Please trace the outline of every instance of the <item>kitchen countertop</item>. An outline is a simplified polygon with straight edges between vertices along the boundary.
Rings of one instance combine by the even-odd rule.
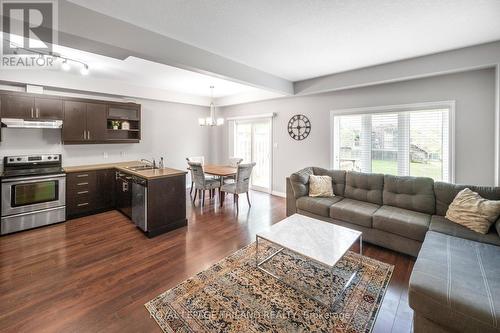
[[[171,177],[183,175],[187,174],[187,172],[181,170],[169,168],[145,170],[138,171],[134,171],[127,168],[131,166],[144,165],[144,162],[136,161],[130,161],[126,162],[121,162],[101,164],[87,165],[75,166],[71,166],[63,167],[66,173],[70,173],[90,171],[98,170],[111,169],[116,169],[120,171],[146,179],[153,179]]]

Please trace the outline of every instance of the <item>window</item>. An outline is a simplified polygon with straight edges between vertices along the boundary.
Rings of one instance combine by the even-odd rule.
[[[406,176],[422,176],[444,181],[452,181],[452,167],[450,149],[451,121],[453,102],[436,105],[396,107],[376,109],[332,111],[333,127],[333,167],[338,169]]]

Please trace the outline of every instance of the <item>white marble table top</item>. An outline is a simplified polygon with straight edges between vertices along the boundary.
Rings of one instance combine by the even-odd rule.
[[[316,261],[327,266],[332,267],[342,258],[349,249],[361,236],[361,232],[298,214],[295,214],[271,226],[269,230],[257,233],[257,236]]]

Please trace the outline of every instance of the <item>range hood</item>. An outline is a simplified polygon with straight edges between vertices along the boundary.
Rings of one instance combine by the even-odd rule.
[[[28,128],[51,129],[58,129],[62,128],[63,120],[27,120],[12,118],[1,118],[2,126],[9,128]]]

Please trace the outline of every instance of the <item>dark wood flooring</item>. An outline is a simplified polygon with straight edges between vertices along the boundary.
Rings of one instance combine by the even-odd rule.
[[[231,198],[227,199],[222,209],[211,200],[202,208],[193,205],[188,200],[188,226],[152,239],[145,238],[126,218],[116,211],[112,211],[73,220],[60,224],[0,237],[0,332],[160,332],[159,328],[143,306],[149,300],[253,241],[256,233],[285,218],[285,199],[253,191],[251,196],[253,205],[249,211],[245,198],[240,198],[240,211],[236,215]],[[407,256],[367,244],[363,254],[396,266],[373,332],[410,332],[412,312],[407,302],[407,287],[414,260]]]

